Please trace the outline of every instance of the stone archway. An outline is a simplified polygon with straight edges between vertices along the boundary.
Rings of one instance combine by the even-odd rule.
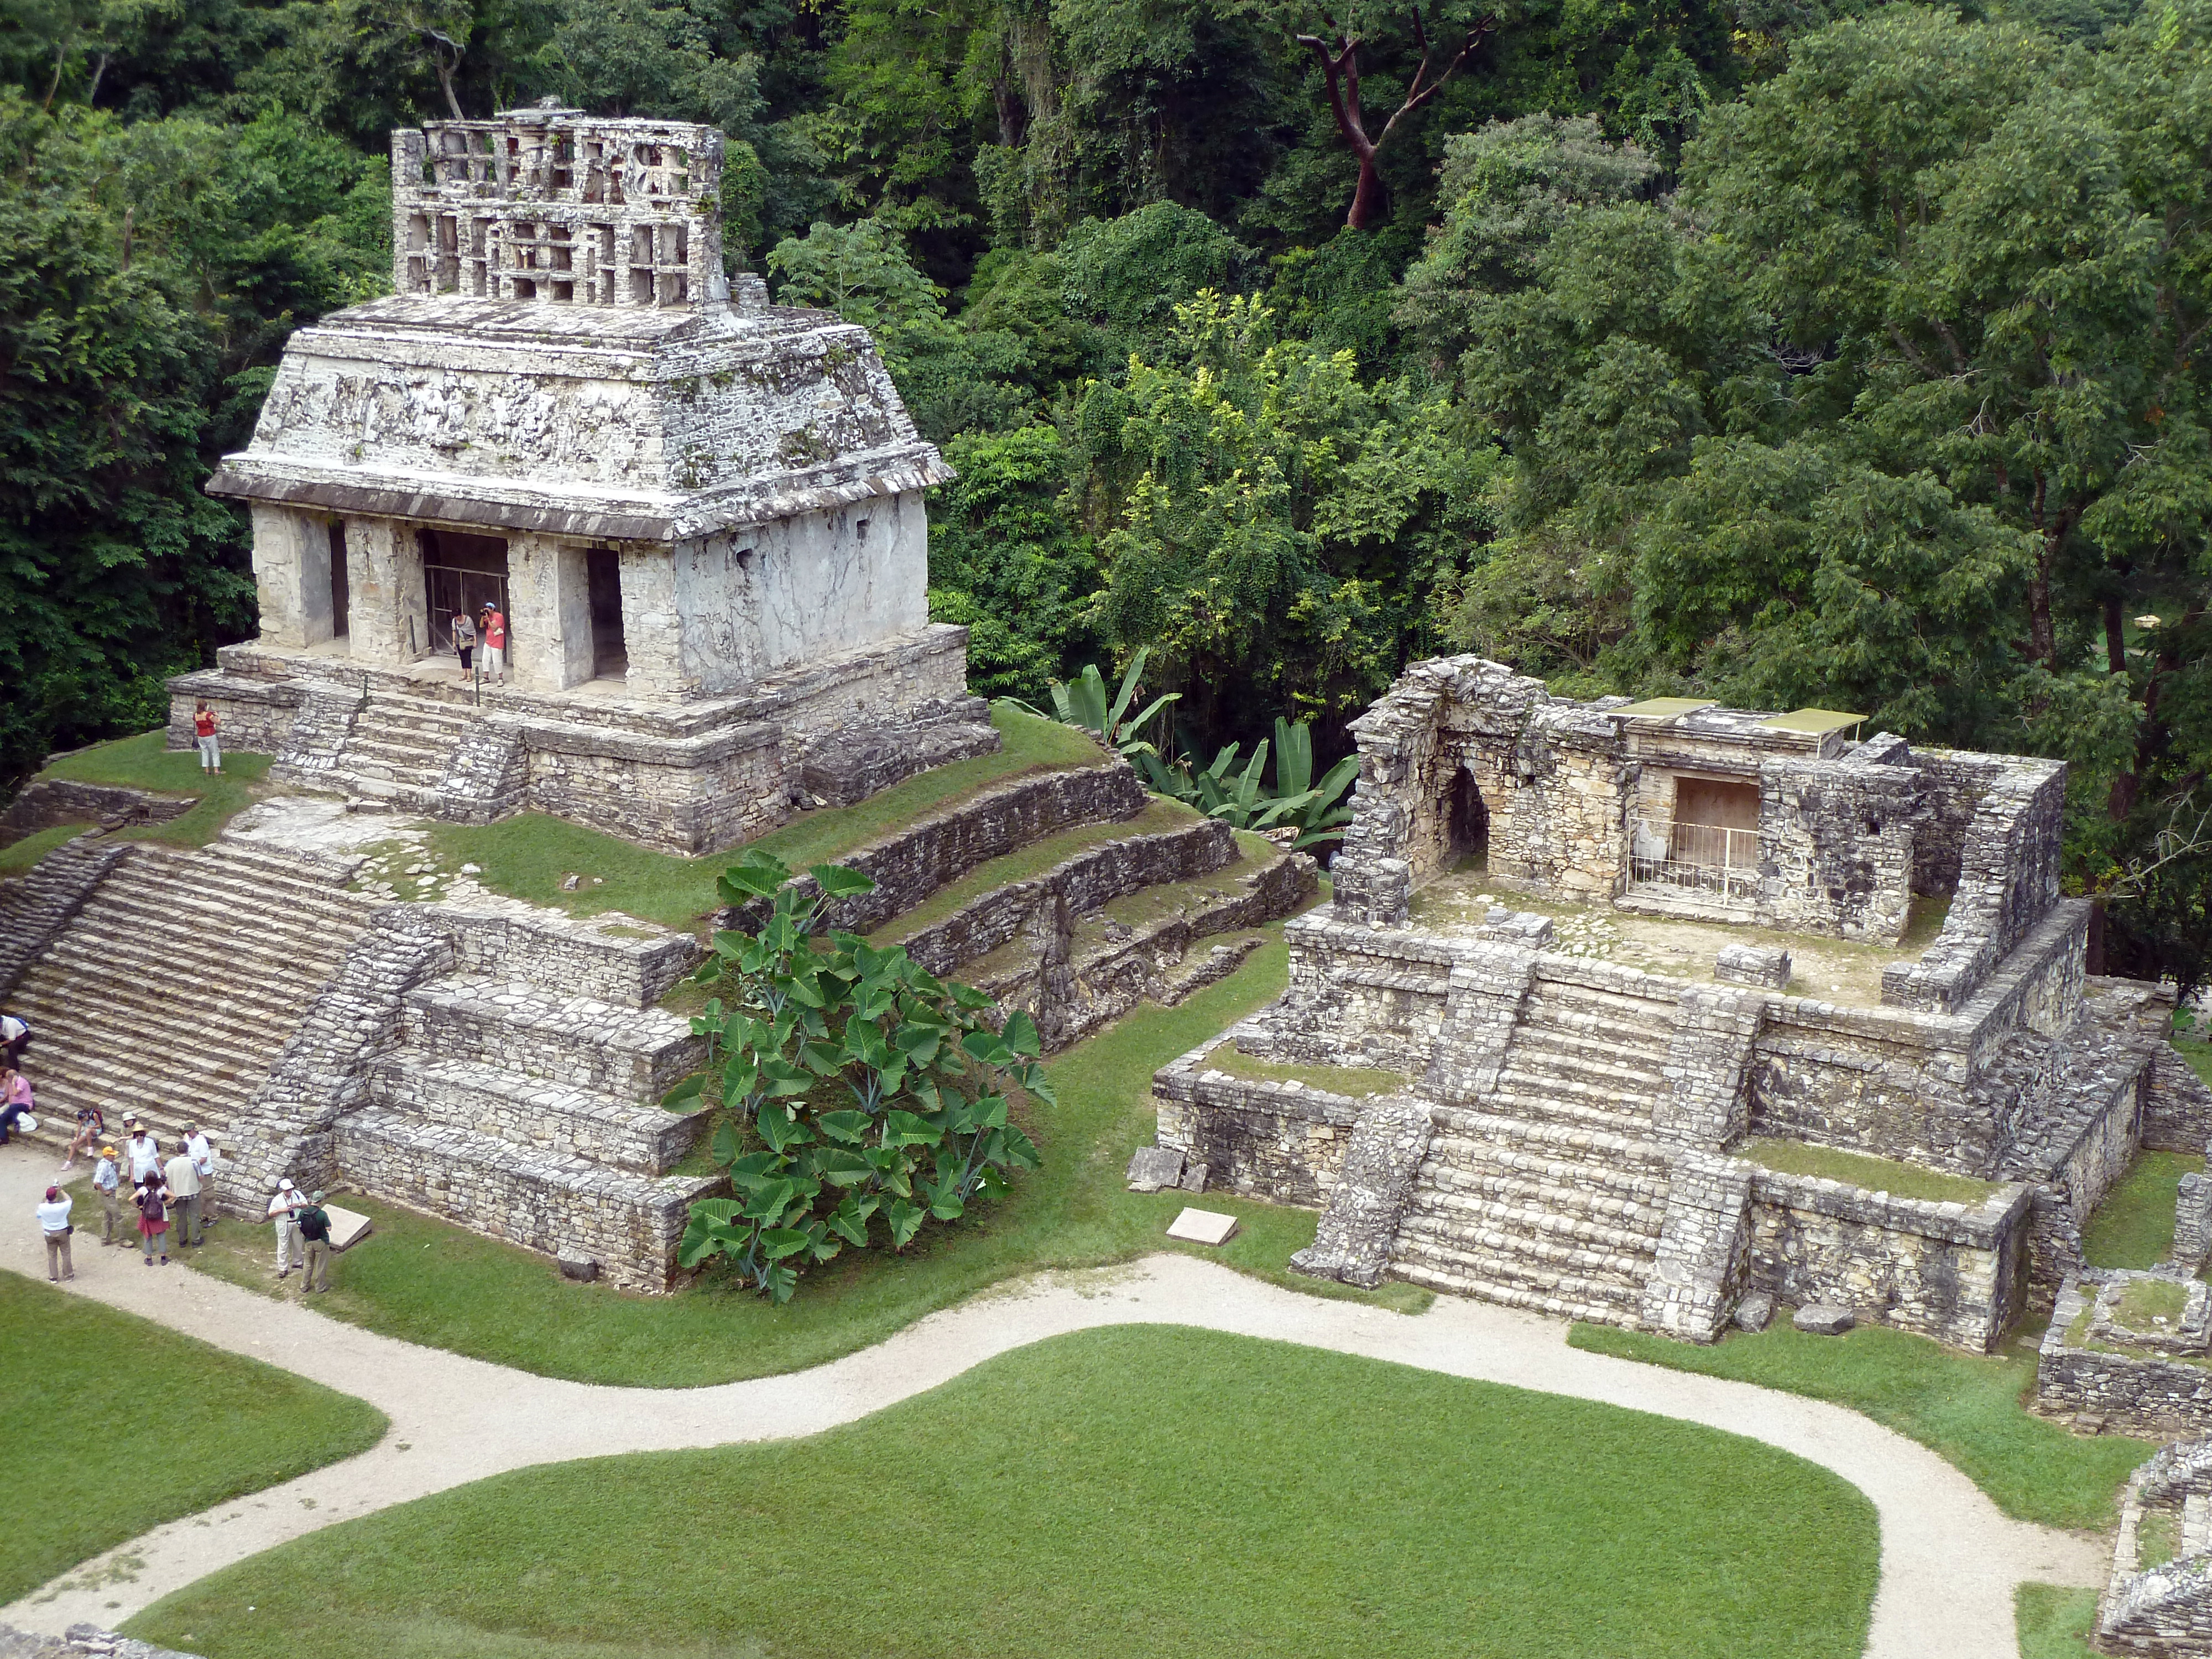
[[[1488,848],[1489,810],[1469,767],[1463,763],[1455,769],[1449,791],[1443,803],[1443,810],[1447,867],[1455,866],[1463,860],[1472,858],[1486,860]]]

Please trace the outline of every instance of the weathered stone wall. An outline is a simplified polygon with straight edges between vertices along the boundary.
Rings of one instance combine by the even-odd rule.
[[[984,792],[961,805],[862,847],[837,861],[870,876],[877,884],[873,891],[835,902],[826,912],[826,926],[861,933],[872,932],[978,866],[1052,833],[1080,823],[1124,821],[1143,811],[1151,799],[1129,763],[1116,758],[1102,764],[1016,781]],[[719,911],[715,926],[756,930],[767,918],[765,902]],[[809,897],[819,890],[808,875],[794,878]]]
[[[1351,1136],[1365,1103],[1301,1085],[1246,1079],[1202,1066],[1203,1058],[1223,1041],[1234,1041],[1248,1028],[1240,1025],[1172,1062],[1154,1077],[1153,1095],[1158,1109],[1158,1145],[1182,1152],[1187,1163],[1206,1163],[1211,1183],[1241,1194],[1312,1208],[1324,1207],[1337,1183]]]
[[[2005,757],[2001,775],[1990,781],[1976,805],[1960,848],[1960,878],[1938,941],[1917,962],[1893,963],[1883,971],[1883,1000],[1897,1006],[1952,1012],[1960,1010],[2006,956],[2044,920],[2057,900],[2065,773],[2063,763]]]
[[[1453,971],[1477,943],[1411,932],[1385,931],[1341,917],[1341,907],[1331,904],[1295,918],[1284,927],[1289,951],[1289,982],[1284,999],[1261,1016],[1247,1048],[1254,1054],[1313,1063],[1375,1066],[1419,1075],[1430,1070],[1444,1030]]]
[[[1753,1172],[1739,1160],[1719,1158],[1696,1149],[1684,1149],[1672,1161],[1667,1200],[1653,1271],[1644,1289],[1639,1312],[1644,1324],[1667,1335],[1701,1343],[1715,1341],[1724,1329],[1749,1273],[1752,1249],[1749,1215]]]
[[[2101,1419],[2106,1431],[2154,1439],[2212,1432],[2212,1364],[2094,1349],[2084,1345],[2075,1327],[2084,1321],[2096,1286],[2074,1278],[2060,1290],[2039,1354],[2035,1408],[2043,1414],[2067,1419],[2081,1413]]]
[[[1919,775],[1904,762],[1903,744],[1876,740],[1843,761],[1796,759],[1768,761],[1761,769],[1760,851],[1762,871],[1759,919],[1772,927],[1892,944],[1903,936],[1908,918],[1921,795]]]
[[[1295,1272],[1370,1288],[1380,1283],[1389,1266],[1391,1249],[1431,1139],[1431,1109],[1425,1103],[1407,1096],[1367,1103],[1354,1123],[1329,1202],[1317,1225],[1315,1243],[1292,1255],[1289,1264]]]
[[[166,748],[189,751],[195,747],[194,722],[197,702],[205,700],[219,720],[218,732],[225,749],[275,756],[283,750],[303,695],[301,687],[281,682],[247,681],[218,670],[197,672],[173,678],[168,683],[170,699]]]
[[[1994,1346],[2024,1301],[2023,1261],[2031,1198],[2025,1186],[2008,1186],[1976,1206],[1902,1199],[1820,1178],[1760,1170],[1753,1177],[1748,1284],[1788,1302],[1838,1304],[1885,1323],[1984,1352]]]
[[[653,1006],[702,958],[700,946],[689,936],[662,933],[643,939],[610,935],[602,930],[602,923],[623,924],[617,917],[567,921],[541,913],[509,917],[493,914],[458,914],[449,916],[456,972],[525,980],[562,996],[584,995],[624,1008],[643,1009]]]
[[[1614,724],[1597,710],[1558,702],[1534,708],[1509,764],[1514,780],[1503,801],[1492,804],[1488,870],[1501,884],[1576,899],[1601,901],[1615,896],[1626,878],[1628,844],[1626,807],[1634,774],[1625,763]]]
[[[197,804],[197,799],[159,795],[126,787],[91,785],[42,777],[27,784],[0,815],[0,848],[42,830],[72,823],[158,823],[178,818]]]
[[[2153,1054],[2148,1074],[2142,1123],[2142,1145],[2155,1150],[2203,1155],[2212,1140],[2212,1093],[2186,1060],[2169,1044],[2160,1044]]]
[[[686,856],[719,851],[765,834],[788,817],[788,781],[780,730],[768,722],[748,723],[698,737],[672,738],[628,733],[560,722],[532,720],[520,726],[527,754],[525,800],[528,807]]]

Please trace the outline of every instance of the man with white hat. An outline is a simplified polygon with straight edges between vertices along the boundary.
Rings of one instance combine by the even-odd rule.
[[[305,1206],[306,1200],[289,1176],[279,1180],[267,1206],[267,1217],[275,1224],[276,1237],[276,1279],[285,1279],[295,1263],[303,1268],[306,1264],[306,1244],[297,1222],[297,1212]]]

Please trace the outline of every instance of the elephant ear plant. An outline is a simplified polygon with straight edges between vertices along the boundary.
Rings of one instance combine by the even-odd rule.
[[[903,1249],[927,1221],[955,1222],[975,1199],[1006,1192],[1010,1170],[1038,1167],[1036,1146],[1008,1117],[1013,1093],[1054,1104],[1031,1017],[1017,1010],[994,1030],[993,1000],[971,988],[937,980],[897,948],[878,951],[858,935],[823,927],[830,903],[873,889],[868,876],[838,866],[814,866],[810,885],[773,857],[756,851],[724,873],[718,884],[726,904],[767,901],[770,913],[758,933],[720,931],[694,981],[727,987],[691,1024],[709,1041],[706,1068],[671,1091],[670,1105],[701,1097],[720,1108],[709,1142],[713,1159],[728,1169],[734,1195],[693,1203],[678,1259],[687,1268],[724,1256],[747,1284],[781,1304],[793,1295],[803,1270],[850,1247]]]

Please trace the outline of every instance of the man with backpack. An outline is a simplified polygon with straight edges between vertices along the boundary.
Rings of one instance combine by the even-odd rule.
[[[331,1221],[323,1206],[325,1194],[319,1189],[310,1195],[308,1206],[297,1212],[295,1219],[300,1233],[306,1242],[306,1268],[303,1276],[302,1294],[327,1292],[331,1247]]]

